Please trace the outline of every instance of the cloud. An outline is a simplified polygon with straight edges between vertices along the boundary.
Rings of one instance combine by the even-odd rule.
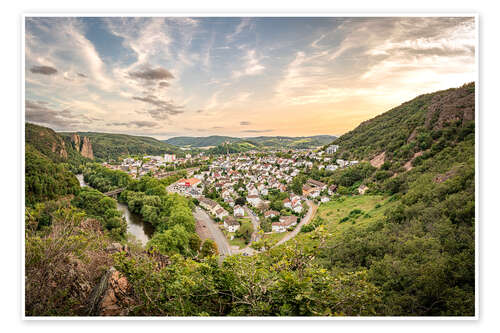
[[[58,73],[56,72],[58,72],[56,68],[49,66],[32,66],[30,70],[33,73],[47,75],[53,75]]]
[[[252,124],[250,122],[246,121],[241,121],[240,124],[242,126],[246,126]]]
[[[474,21],[469,18],[459,18],[433,17],[415,18],[354,18],[346,19],[328,33],[313,37],[311,47],[297,50],[295,56],[284,70],[282,78],[275,87],[275,101],[282,104],[295,105],[328,104],[340,102],[354,97],[370,99],[376,104],[383,100],[385,105],[417,94],[456,85],[467,81],[464,77],[474,72]],[[375,103],[375,98],[380,100]]]
[[[241,21],[236,28],[234,32],[226,36],[226,40],[230,42],[234,40],[236,36],[240,34],[246,27],[250,26],[251,22],[251,20],[252,19],[244,17],[246,18],[242,18]]]
[[[275,130],[273,129],[257,130],[253,129],[251,130],[244,130],[241,132],[248,133],[263,133],[272,132]]]
[[[59,129],[64,128],[70,128],[75,126],[79,126],[90,123],[96,120],[87,116],[75,114],[72,110],[68,109],[58,110],[49,107],[47,103],[28,100],[25,101],[25,113],[26,121],[54,126]]]
[[[152,95],[148,95],[143,97],[132,97],[132,99],[146,103],[154,106],[155,108],[147,110],[147,114],[148,113],[155,119],[160,120],[164,120],[169,118],[169,116],[174,115],[180,114],[184,112],[184,106],[174,104],[173,101],[165,101],[160,99]]]
[[[249,50],[244,57],[245,63],[244,68],[239,70],[233,71],[232,78],[238,78],[244,76],[251,76],[261,74],[265,68],[265,66],[261,64],[259,59],[256,54],[256,50]]]
[[[162,82],[159,82],[158,86],[161,88],[169,87],[170,85],[169,83],[165,81],[160,81]]]
[[[150,66],[145,66],[143,69],[135,72],[131,72],[130,71],[129,76],[133,78],[142,79],[148,81],[152,81],[172,79],[174,78],[174,75],[170,73],[167,69],[160,67],[154,68],[148,67]]]
[[[156,127],[159,125],[155,122],[151,121],[131,121],[127,122],[116,122],[108,123],[108,125],[115,126],[134,126],[138,128],[151,128]]]
[[[78,76],[83,78],[87,78],[88,76],[85,74],[81,73],[77,73]]]

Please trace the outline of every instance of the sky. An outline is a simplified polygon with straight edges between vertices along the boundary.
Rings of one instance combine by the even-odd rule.
[[[370,18],[328,17],[92,17],[27,17],[25,21],[25,117],[27,121],[47,126],[57,131],[90,131],[150,136],[161,139],[177,136],[229,135],[242,137],[261,136],[302,136],[326,134],[341,135],[367,120],[421,94],[459,86],[475,80],[475,18],[459,17],[374,17]]]

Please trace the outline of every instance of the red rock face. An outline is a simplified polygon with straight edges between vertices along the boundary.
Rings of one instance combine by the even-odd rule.
[[[128,282],[127,278],[122,275],[119,271],[114,270],[111,275],[108,282],[108,288],[104,294],[100,306],[100,310],[99,315],[104,316],[117,316],[126,315],[128,311],[128,306],[134,301],[128,296],[131,291],[130,285]]]
[[[74,133],[71,138],[71,140],[74,144],[75,148],[79,153],[80,151],[80,138],[78,134]]]
[[[83,142],[81,150],[81,155],[90,159],[94,159],[93,151],[91,143],[89,138],[87,137],[83,137]]]

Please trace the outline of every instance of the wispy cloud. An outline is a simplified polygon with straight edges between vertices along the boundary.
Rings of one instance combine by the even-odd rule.
[[[242,69],[233,71],[233,78],[238,78],[244,76],[251,76],[260,74],[265,70],[265,66],[260,63],[260,59],[257,56],[256,50],[248,50],[244,58],[245,62],[244,61],[244,66]]]
[[[275,130],[273,129],[269,129],[259,130],[254,129],[250,130],[244,130],[241,132],[246,133],[265,133],[272,132]]]
[[[136,134],[182,133],[184,128],[203,127],[204,131],[237,136],[243,133],[273,133],[287,135],[305,135],[344,132],[360,122],[421,93],[460,85],[475,78],[475,18],[460,17],[332,18],[223,18],[141,17],[79,18],[49,17],[33,18],[27,17],[25,31],[27,118],[62,130],[77,127],[98,131],[112,131]]]
[[[236,28],[234,32],[226,36],[226,40],[229,42],[231,42],[246,28],[251,26],[251,19],[249,18],[242,18],[240,23],[236,26]]]

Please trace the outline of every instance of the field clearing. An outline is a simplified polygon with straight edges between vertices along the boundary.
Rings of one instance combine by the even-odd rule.
[[[240,238],[236,237],[235,233],[232,233],[225,231],[224,234],[226,237],[228,241],[231,246],[237,246],[241,249],[246,247],[247,245],[246,243],[245,245],[245,240],[242,238]],[[231,236],[235,236],[234,237],[231,241]]]
[[[269,246],[271,247],[279,241],[289,233],[288,231],[279,233],[264,234],[262,239],[270,242]]]
[[[380,195],[360,195],[351,197],[345,196],[343,200],[333,200],[327,203],[322,203],[319,207],[313,221],[319,217],[324,220],[323,225],[325,229],[329,232],[330,236],[334,236],[346,229],[353,226],[359,227],[363,227],[382,218],[386,209],[394,204],[388,201],[389,197]],[[361,213],[353,214],[352,211],[361,210]],[[340,222],[347,217],[349,217],[345,222]],[[351,218],[349,216],[351,212]]]

